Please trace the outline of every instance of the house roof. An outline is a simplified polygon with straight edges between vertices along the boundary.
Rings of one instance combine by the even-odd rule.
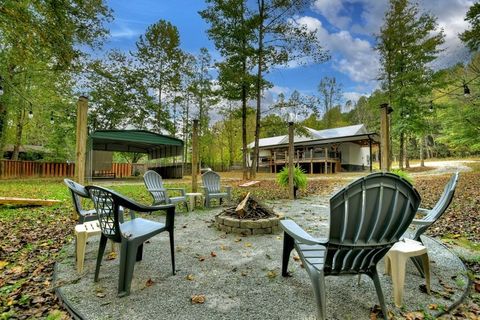
[[[182,140],[176,138],[155,133],[143,130],[99,130],[92,133],[89,137],[89,141],[93,150],[129,152],[147,153],[150,159],[161,158],[182,155],[184,143]]]
[[[311,128],[305,127],[309,134],[309,136],[303,135],[295,135],[294,140],[294,144],[312,144],[313,141],[315,144],[354,141],[372,138],[370,139],[377,141],[377,134],[368,132],[363,124],[320,130],[316,130]],[[259,139],[259,147],[273,147],[288,144],[288,135],[271,137]],[[254,148],[254,141],[248,145],[248,148]]]

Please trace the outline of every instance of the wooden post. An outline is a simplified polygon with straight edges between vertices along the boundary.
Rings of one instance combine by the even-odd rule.
[[[325,156],[324,169],[325,170],[324,174],[327,174],[328,172],[328,167],[326,166],[328,166],[327,162],[328,156],[328,149],[326,146],[324,149]]]
[[[293,160],[294,154],[294,129],[293,122],[289,122],[288,124],[289,142],[288,150],[289,176],[289,198],[290,200],[294,200],[294,179],[293,175],[294,169],[294,158]]]
[[[381,140],[380,138],[381,143],[380,147],[381,153],[381,171],[389,171],[391,167],[390,152],[390,135],[389,131],[390,127],[389,118],[389,114],[394,110],[386,103],[380,104],[381,112]]]
[[[372,161],[373,163],[372,152],[372,140],[369,135],[369,158],[370,156],[369,160],[370,172],[373,172],[373,166]]]
[[[88,102],[88,98],[84,96],[80,96],[77,102],[77,115],[76,138],[76,152],[75,175],[75,179],[78,183],[83,184],[85,183],[86,153],[87,137],[87,120]]]
[[[193,120],[192,141],[192,192],[197,192],[197,187],[198,187],[197,183],[198,167],[198,128],[199,120]]]

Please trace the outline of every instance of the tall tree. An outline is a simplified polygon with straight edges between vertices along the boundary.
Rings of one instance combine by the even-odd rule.
[[[383,87],[388,94],[390,105],[397,111],[393,113],[392,132],[399,136],[399,167],[403,168],[405,154],[406,133],[414,131],[422,117],[422,113],[425,108],[420,107],[425,104],[423,97],[428,96],[431,91],[433,73],[430,67],[429,63],[434,60],[439,52],[439,45],[443,43],[444,39],[443,31],[437,31],[436,18],[426,13],[420,13],[417,4],[413,4],[408,0],[390,0],[390,7],[386,14],[378,39],[377,49],[380,54],[381,66],[380,77]]]
[[[300,13],[310,2],[307,0],[257,0],[255,5],[251,7],[253,27],[256,35],[255,57],[256,61],[256,80],[255,78],[256,103],[255,142],[250,177],[252,178],[256,176],[259,148],[260,129],[261,119],[261,109],[262,93],[265,88],[271,84],[264,79],[264,74],[269,72],[272,67],[286,64],[292,61],[301,62],[308,57],[311,61],[318,62],[325,61],[328,57],[325,52],[321,47],[316,36],[316,30],[309,30],[306,25],[302,25],[295,22],[294,17]]]
[[[464,32],[460,34],[460,39],[468,46],[471,51],[478,51],[480,47],[480,2],[475,2],[469,9],[466,14],[465,21],[468,21],[470,25],[470,29],[465,30]]]
[[[228,100],[240,100],[242,105],[242,148],[243,178],[248,179],[247,158],[247,101],[253,92],[252,88],[253,78],[249,71],[251,67],[251,60],[254,50],[251,45],[254,38],[251,26],[252,22],[248,15],[246,0],[206,0],[208,8],[198,13],[211,25],[207,32],[210,39],[214,41],[216,47],[225,60],[218,64],[219,70],[219,82],[222,88],[223,96]]]
[[[21,81],[26,71],[47,72],[66,72],[78,65],[82,46],[88,46],[92,48],[99,46],[107,32],[102,23],[109,21],[113,16],[103,0],[90,0],[84,1],[76,0],[50,1],[4,0],[0,5],[0,73],[7,85],[3,84],[6,90],[5,96],[0,99],[0,151],[3,150],[7,116],[10,109],[15,107],[7,101],[16,101],[8,96],[22,91],[28,97],[32,88],[42,86],[40,82],[27,88],[29,81]],[[62,76],[57,73],[50,78],[54,81]],[[42,69],[32,69],[40,65]]]
[[[339,103],[342,95],[341,85],[337,82],[335,77],[330,77],[325,76],[321,80],[318,86],[319,97],[319,101],[324,115],[326,114]],[[326,120],[325,124],[328,128],[331,124]]]
[[[164,130],[174,135],[174,128],[166,100],[169,99],[173,102],[175,89],[180,85],[180,69],[184,55],[180,47],[180,37],[177,27],[165,20],[160,20],[147,28],[145,35],[141,35],[139,39],[136,43],[137,51],[133,53],[138,59],[142,65],[148,85],[157,92],[157,106],[153,111],[155,115],[154,127],[157,132]]]

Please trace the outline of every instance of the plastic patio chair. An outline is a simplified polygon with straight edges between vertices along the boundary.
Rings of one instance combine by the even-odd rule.
[[[292,220],[284,220],[280,222],[284,232],[284,238],[282,262],[282,276],[288,276],[287,268],[291,251],[295,247],[312,282],[314,294],[317,304],[317,319],[326,319],[326,311],[325,276],[356,275],[366,274],[373,280],[384,317],[387,318],[387,311],[377,271],[377,264],[389,250],[401,237],[413,219],[420,202],[420,196],[410,183],[398,176],[390,173],[374,173],[357,180],[341,190],[330,199],[330,222],[329,237],[325,239],[318,239],[313,237],[305,231]]]
[[[220,183],[220,176],[216,172],[212,171],[206,171],[202,176],[202,180],[205,197],[205,204],[208,209],[210,206],[210,201],[213,199],[219,199],[221,205],[223,199],[231,200],[231,187],[227,186],[223,187],[224,191],[223,192]]]
[[[413,219],[411,226],[415,229],[412,239],[423,243],[421,236],[424,232],[442,216],[451,204],[459,178],[459,172],[455,172],[451,177],[449,181],[445,186],[443,192],[440,197],[438,201],[432,209],[418,208],[417,214],[424,216],[420,219]],[[411,259],[422,276],[424,278],[424,273],[422,261],[419,257],[412,257]]]
[[[171,204],[184,203],[188,212],[188,205],[186,193],[184,188],[165,188],[163,185],[163,181],[161,176],[156,172],[152,170],[147,170],[143,177],[145,185],[147,189],[153,197],[153,201],[152,205],[167,204]],[[169,196],[168,191],[176,191],[180,192],[180,196],[173,197]]]
[[[69,189],[71,193],[75,211],[76,211],[78,224],[82,224],[85,222],[93,221],[97,219],[96,213],[95,209],[87,210],[84,209],[81,202],[81,198],[90,199],[88,192],[85,187],[69,179],[64,179],[64,183]]]
[[[96,186],[86,186],[87,189],[94,203],[100,224],[101,234],[100,242],[96,265],[94,282],[98,281],[100,267],[103,255],[105,250],[107,239],[120,243],[120,267],[118,285],[118,292],[119,296],[125,296],[130,294],[131,284],[135,262],[142,260],[143,252],[143,243],[152,237],[166,230],[169,234],[173,275],[175,272],[174,243],[174,224],[175,206],[171,204],[154,206],[145,206],[125,197],[120,194],[108,189]],[[128,221],[122,222],[122,214],[121,207],[138,212],[152,212],[161,210],[166,211],[166,219],[165,223],[157,222],[141,218],[134,218]]]

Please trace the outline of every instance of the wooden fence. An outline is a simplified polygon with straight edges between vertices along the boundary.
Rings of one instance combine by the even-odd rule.
[[[75,170],[75,164],[46,162],[24,161],[0,160],[0,179],[24,178],[33,177],[73,177]],[[124,177],[132,176],[132,165],[125,163],[113,163],[112,168],[110,172],[114,173],[116,178]]]

